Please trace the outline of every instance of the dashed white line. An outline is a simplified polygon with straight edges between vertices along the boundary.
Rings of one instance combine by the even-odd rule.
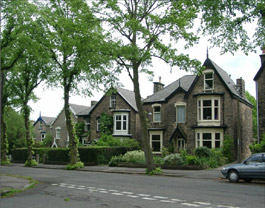
[[[134,198],[138,198],[140,196],[132,195],[125,195],[128,197]]]
[[[167,203],[176,203],[174,201],[168,200],[160,200],[160,202]]]
[[[181,203],[181,205],[193,207],[199,207],[201,206],[197,204],[185,203]]]
[[[98,191],[101,193],[108,193],[110,192],[106,191],[102,190],[104,191]]]
[[[152,198],[161,199],[168,199],[168,197],[159,196],[155,196]]]
[[[53,186],[57,186],[59,184],[52,184]]]
[[[186,200],[175,199],[171,199],[171,201],[178,202],[185,202]]]
[[[85,188],[79,187],[76,189],[81,190],[85,190]]]
[[[120,196],[125,195],[121,193],[113,192],[115,193],[111,193],[111,194]]]
[[[142,197],[149,197],[151,195],[145,194],[135,194]]]
[[[225,205],[219,205],[216,207],[223,208],[241,208],[239,207],[229,206]]]
[[[116,190],[109,190],[109,192],[119,192]]]
[[[153,201],[157,200],[158,199],[146,197],[144,197],[141,199]]]
[[[207,206],[211,205],[211,203],[205,202],[193,202],[193,203],[201,205],[209,205]]]
[[[132,192],[122,192],[120,193],[131,195],[134,193]]]

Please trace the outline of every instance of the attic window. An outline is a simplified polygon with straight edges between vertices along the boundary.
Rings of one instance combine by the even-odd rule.
[[[116,106],[116,95],[114,94],[110,96],[110,108],[115,108]]]
[[[206,91],[210,91],[214,89],[214,74],[212,70],[206,70],[204,74],[204,90]]]
[[[43,128],[43,122],[41,121],[39,121],[39,129],[42,130]]]

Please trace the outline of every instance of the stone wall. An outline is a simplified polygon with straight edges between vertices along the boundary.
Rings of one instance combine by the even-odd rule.
[[[265,134],[265,70],[263,67],[263,69],[257,81],[258,87],[258,104],[259,110],[258,108],[259,114],[259,135],[260,139],[262,139],[262,135]]]

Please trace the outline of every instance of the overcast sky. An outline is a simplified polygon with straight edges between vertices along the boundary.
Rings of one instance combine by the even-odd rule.
[[[235,55],[230,54],[220,55],[220,50],[217,48],[209,49],[209,58],[213,61],[229,74],[234,81],[238,78],[242,77],[245,81],[247,91],[255,97],[256,93],[255,86],[253,79],[260,67],[261,63],[259,55],[261,54],[261,50],[257,48],[257,53],[251,53],[247,56],[240,52],[233,54]],[[63,89],[58,89],[48,90],[43,89],[43,85],[40,85],[35,91],[36,95],[41,99],[35,103],[30,103],[32,110],[30,118],[35,121],[39,116],[40,112],[42,116],[56,117],[63,108]],[[153,80],[150,80],[150,76],[145,74],[140,74],[140,84],[142,97],[145,98],[153,93],[153,81],[158,81],[160,75],[162,79],[162,82],[166,86],[183,76],[190,73],[184,71],[180,71],[176,66],[171,71],[169,66],[161,61],[154,60],[152,69],[154,72]],[[203,63],[206,59],[207,43],[206,41],[200,41],[200,43],[187,51],[191,58],[195,58]],[[103,92],[94,92],[93,97],[71,96],[70,103],[90,106],[91,100],[99,100],[103,96]],[[133,90],[133,85],[126,72],[123,72],[119,78],[125,89]]]

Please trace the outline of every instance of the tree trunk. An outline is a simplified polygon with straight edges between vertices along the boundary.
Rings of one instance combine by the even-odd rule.
[[[150,145],[150,139],[148,135],[147,120],[146,116],[141,99],[139,84],[138,68],[136,67],[134,67],[133,71],[134,77],[133,81],[134,83],[134,89],[136,102],[140,119],[141,130],[142,142],[145,155],[146,162],[147,168],[147,172],[151,172],[151,171],[155,170],[155,165],[153,159],[152,151]]]
[[[3,124],[2,126],[4,112],[3,109],[3,95],[4,79],[4,71],[2,71],[1,64],[1,60],[0,63],[0,72],[1,70],[0,79],[0,138],[2,138],[1,136],[2,134],[2,130]],[[2,151],[0,151],[0,158],[2,158]],[[0,51],[0,56],[1,54],[1,49]],[[1,140],[1,145],[2,143],[2,139]]]
[[[73,165],[77,163],[78,161],[78,142],[76,137],[75,134],[72,121],[71,114],[69,106],[69,94],[70,90],[68,86],[65,86],[64,89],[64,102],[65,102],[64,106],[66,121],[67,130],[69,138],[70,156],[70,165]]]
[[[2,135],[1,140],[1,161],[6,161],[8,160],[7,157],[8,143],[6,129],[6,124],[3,118],[0,119],[2,119],[1,126],[2,130],[1,131],[2,134],[1,137]],[[4,109],[1,111],[4,112]]]
[[[25,128],[26,134],[26,140],[28,152],[28,159],[27,157],[28,164],[31,164],[32,158],[32,153],[33,153],[32,149],[33,141],[30,135],[30,131],[29,124],[30,126],[29,122],[30,110],[27,104],[27,102],[23,104],[24,121]]]

